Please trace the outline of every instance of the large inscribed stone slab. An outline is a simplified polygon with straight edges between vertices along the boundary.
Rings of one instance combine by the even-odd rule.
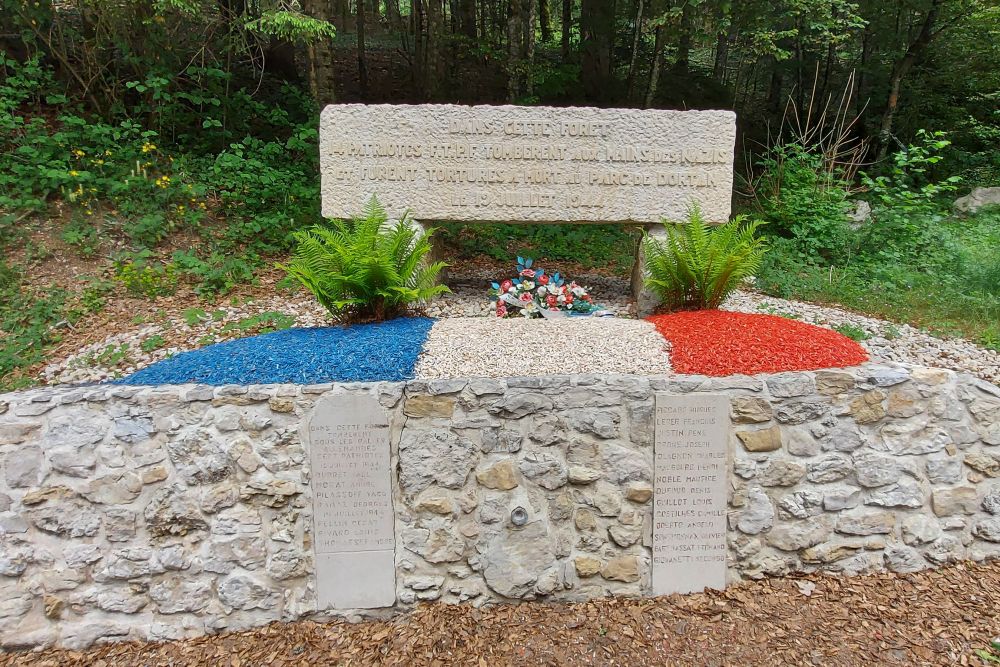
[[[726,584],[726,561],[727,451],[730,423],[730,405],[727,396],[698,394],[680,396],[657,393],[656,398],[654,441],[654,504],[652,586],[654,595],[695,592],[705,588],[724,589]]]
[[[391,606],[395,601],[394,518],[392,503],[389,425],[387,413],[375,398],[367,395],[328,395],[319,400],[306,425],[311,467],[310,482],[313,500],[313,537],[316,568],[318,608],[369,608]]]
[[[662,218],[679,222],[690,204],[698,202],[708,221],[725,222],[730,215],[735,137],[735,113],[728,111],[693,111],[495,106],[345,104],[326,106],[320,120],[320,144],[323,215],[336,219],[356,216],[372,194],[377,195],[393,219],[408,211],[419,221],[588,222],[659,223]]]

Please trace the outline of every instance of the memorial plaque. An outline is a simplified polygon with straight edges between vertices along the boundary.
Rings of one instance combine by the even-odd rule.
[[[374,193],[394,219],[408,209],[418,221],[599,222],[654,223],[683,220],[688,206],[697,201],[709,222],[728,221],[731,206],[736,115],[729,111],[693,111],[495,106],[343,104],[325,107],[319,124],[323,215],[334,218],[355,217]]]
[[[682,395],[657,394],[655,416],[653,550],[652,583],[654,595],[695,592],[708,588],[722,589],[726,586],[727,525],[726,521],[728,472],[727,456],[730,422],[730,404],[727,396],[698,394]]]
[[[388,416],[375,397],[360,394],[326,396],[319,400],[306,426],[311,466],[310,484],[313,498],[313,537],[316,568],[318,608],[369,608],[391,606],[395,601],[394,530]]]

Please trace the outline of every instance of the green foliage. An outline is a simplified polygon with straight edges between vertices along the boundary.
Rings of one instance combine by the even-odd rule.
[[[42,361],[47,347],[58,341],[61,327],[76,321],[79,315],[70,311],[67,306],[68,294],[65,289],[55,288],[32,290],[19,279],[17,270],[0,260],[0,392],[30,385],[30,379],[25,376],[25,370]]]
[[[882,262],[914,261],[919,258],[926,262],[939,260],[949,249],[940,231],[946,210],[940,197],[955,190],[960,177],[953,176],[939,182],[933,180],[929,168],[942,160],[941,151],[949,145],[942,132],[917,132],[919,141],[895,153],[891,159],[891,166],[882,174],[875,177],[863,172],[860,179],[868,191],[872,206],[872,222],[864,227],[860,239],[860,246],[867,255]]]
[[[715,309],[744,279],[756,274],[766,250],[765,241],[755,235],[761,221],[748,221],[741,216],[728,223],[714,227],[705,222],[698,207],[694,205],[689,212],[686,223],[667,226],[667,237],[661,241],[647,235],[642,241],[647,271],[646,286],[657,294],[668,309]]]
[[[173,255],[173,265],[184,274],[190,276],[197,282],[194,292],[205,297],[226,292],[237,285],[252,282],[254,269],[259,257],[253,252],[235,256],[228,256],[218,251],[210,253],[204,260],[192,251],[176,251]]]
[[[995,639],[990,642],[990,647],[983,649],[975,649],[974,654],[982,660],[984,664],[995,665],[1000,665],[1000,639]]]
[[[292,327],[295,323],[294,317],[278,312],[268,311],[233,322],[228,323],[222,327],[222,333],[239,332],[244,335],[267,333]]]
[[[407,216],[393,225],[385,227],[388,215],[373,195],[361,216],[351,221],[334,221],[331,227],[317,226],[295,234],[297,245],[289,264],[281,267],[302,283],[335,318],[347,320],[382,320],[395,316],[412,303],[429,299],[449,289],[445,285],[435,285],[436,276],[446,265],[442,262],[428,263],[424,261],[431,249],[430,240],[431,230],[421,235]]]
[[[949,248],[950,261],[928,262],[924,256],[894,261],[881,261],[862,255],[850,264],[837,267],[819,267],[800,258],[795,250],[779,239],[772,244],[757,277],[756,288],[775,296],[839,305],[894,321],[910,323],[942,336],[959,335],[987,346],[997,344],[1000,315],[1000,259],[995,250],[1000,242],[1000,213],[985,212],[966,218],[945,218],[937,224],[942,245]],[[888,329],[882,333],[888,338],[900,336],[899,330]],[[872,255],[877,256],[879,249],[872,249]]]
[[[617,224],[498,224],[441,223],[440,238],[449,249],[460,258],[472,258],[484,255],[507,264],[518,256],[530,256],[539,260],[575,262],[586,268],[604,268],[620,274],[628,273],[633,264],[638,228]]]
[[[155,74],[124,86],[140,96],[113,121],[85,116],[63,96],[51,94],[56,85],[51,71],[34,58],[20,64],[0,56],[0,145],[0,246],[23,242],[18,221],[33,213],[46,213],[52,203],[60,199],[70,212],[70,220],[60,235],[84,257],[93,258],[106,240],[126,239],[133,253],[155,249],[172,234],[183,231],[196,239],[195,247],[175,254],[173,272],[196,283],[198,294],[216,294],[251,279],[263,256],[290,248],[292,230],[320,220],[315,106],[298,90],[285,86],[280,91],[282,106],[266,104],[239,90],[230,92],[227,99],[243,107],[239,122],[221,123],[218,96],[176,90],[170,79]],[[190,67],[186,75],[209,82],[223,95],[228,80],[224,72]],[[150,269],[142,276],[129,269],[126,277],[136,293],[161,293],[150,285]],[[137,119],[152,116],[156,129],[146,129]],[[255,134],[234,138],[235,131],[252,128]],[[36,113],[45,101],[46,113]]]
[[[869,337],[868,333],[861,327],[848,323],[843,323],[832,327],[834,330],[851,339],[859,342],[868,339]]]
[[[176,290],[177,282],[176,270],[172,266],[157,263],[151,259],[152,255],[148,250],[132,256],[119,258],[115,264],[115,277],[126,289],[131,295],[153,297],[172,294]]]
[[[249,30],[286,40],[294,40],[308,42],[323,39],[333,39],[336,34],[335,26],[328,22],[315,19],[297,12],[284,10],[274,10],[263,12],[258,18],[246,22],[245,26]]]
[[[165,346],[167,341],[159,334],[156,334],[142,340],[140,344],[140,348],[143,352],[148,353],[152,352]]]
[[[797,143],[776,145],[755,161],[755,168],[762,172],[753,189],[756,216],[768,223],[768,233],[791,239],[794,244],[793,248],[802,259],[821,264],[837,263],[848,257],[850,232],[847,219],[849,184],[827,168],[822,155]]]

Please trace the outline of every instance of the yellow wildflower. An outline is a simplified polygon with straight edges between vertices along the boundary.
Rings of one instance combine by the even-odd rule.
[[[156,145],[146,142],[142,146],[142,153],[148,153],[156,150]]]
[[[81,157],[85,156],[85,152],[79,149],[75,149],[71,152],[77,157]]]
[[[155,180],[156,185],[161,188],[167,188],[171,180],[169,176],[164,175]]]
[[[77,177],[79,176],[79,172],[75,170],[71,170],[70,169],[69,174],[71,177]]]

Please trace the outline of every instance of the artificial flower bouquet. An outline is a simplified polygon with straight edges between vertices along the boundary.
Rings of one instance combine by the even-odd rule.
[[[586,287],[579,285],[574,281],[567,284],[558,273],[548,274],[542,268],[533,268],[533,259],[517,257],[518,276],[491,284],[490,294],[497,317],[526,317],[533,318],[544,317],[548,318],[572,315],[588,315],[597,309]]]

